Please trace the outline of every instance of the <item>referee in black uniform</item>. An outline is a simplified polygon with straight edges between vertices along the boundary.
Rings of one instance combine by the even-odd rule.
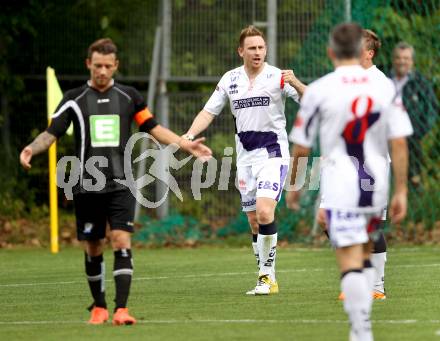
[[[72,121],[74,126],[76,147],[76,156],[80,161],[80,182],[73,188],[78,240],[85,241],[85,268],[89,285],[94,302],[90,308],[91,316],[89,324],[101,324],[107,321],[109,317],[105,296],[105,271],[103,257],[103,243],[107,220],[111,230],[110,234],[114,255],[113,273],[116,287],[115,307],[112,324],[118,325],[133,324],[137,321],[128,313],[127,304],[133,270],[131,247],[131,234],[133,230],[135,200],[129,189],[113,179],[124,179],[124,152],[126,144],[131,135],[131,125],[133,120],[137,123],[140,131],[148,132],[160,142],[166,144],[176,143],[184,150],[198,157],[210,158],[211,150],[202,144],[203,138],[192,141],[190,137],[183,138],[158,124],[148,109],[140,93],[135,88],[115,83],[112,76],[118,68],[117,49],[114,43],[109,39],[99,39],[89,46],[86,63],[90,72],[90,80],[83,86],[67,91],[53,116],[50,126],[21,151],[20,162],[25,169],[29,169],[32,156],[39,154],[47,150],[53,142],[64,134]],[[97,179],[84,171],[84,165],[92,156],[104,161],[104,165],[99,163],[96,170],[104,174],[106,182],[102,189],[90,191],[86,184]]]

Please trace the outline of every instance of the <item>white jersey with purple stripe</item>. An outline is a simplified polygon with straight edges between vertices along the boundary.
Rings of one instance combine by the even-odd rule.
[[[228,101],[234,118],[236,129],[236,135],[237,167],[257,164],[274,157],[289,159],[289,153],[286,129],[286,119],[284,114],[286,97],[290,97],[299,102],[299,96],[295,89],[288,84],[284,84],[280,69],[265,63],[264,68],[251,84],[243,66],[226,72],[221,79],[212,95],[203,109],[214,115],[219,115]]]
[[[321,190],[327,208],[347,209],[360,212],[378,212],[385,207],[388,194],[388,140],[412,135],[412,127],[407,113],[395,101],[395,87],[389,79],[376,77],[359,65],[339,66],[335,71],[310,84],[303,96],[294,129],[291,134],[291,139],[294,143],[310,148],[319,131],[321,153],[324,158],[321,180]]]

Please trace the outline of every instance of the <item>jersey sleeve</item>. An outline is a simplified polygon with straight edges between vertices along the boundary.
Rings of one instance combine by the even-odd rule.
[[[228,96],[226,88],[225,80],[227,74],[225,74],[222,78],[217,85],[215,90],[205,105],[203,109],[208,112],[216,116],[220,114],[226,104],[228,100]]]
[[[386,116],[387,120],[387,136],[389,140],[391,139],[409,136],[413,134],[413,128],[407,112],[406,111],[401,100],[400,96],[397,96],[393,102],[389,106],[385,111]]]
[[[326,203],[324,199],[324,195],[321,193],[320,201],[319,206],[319,208],[325,208],[323,209],[327,208],[327,207]]]
[[[292,98],[295,102],[299,103],[300,102],[300,98],[298,93],[295,88],[290,85],[291,84],[284,83],[284,81],[281,77],[281,85],[283,95],[287,97]]]
[[[143,97],[137,90],[133,89],[134,114],[133,118],[140,130],[147,132],[154,128],[158,124],[154,118],[153,114],[151,113],[147,107]]]
[[[292,130],[289,136],[289,140],[294,143],[308,148],[312,147],[318,131],[319,125],[319,107],[316,98],[316,88],[308,87],[304,93],[301,101],[299,110]]]
[[[46,131],[57,138],[59,138],[65,134],[71,123],[73,118],[74,113],[74,109],[72,105],[73,100],[71,100],[69,91],[67,92],[59,104],[54,112],[51,117],[51,121]]]

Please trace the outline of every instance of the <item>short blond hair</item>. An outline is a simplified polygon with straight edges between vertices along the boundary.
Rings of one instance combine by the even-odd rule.
[[[367,29],[363,29],[363,38],[365,41],[367,51],[368,50],[370,50],[374,51],[374,57],[376,56],[378,52],[381,47],[381,42],[379,38],[376,33],[375,33],[371,30]]]
[[[251,25],[249,26],[248,26],[241,31],[239,38],[239,46],[242,47],[243,47],[245,38],[249,37],[258,36],[262,37],[264,41],[266,41],[263,32],[256,28],[255,26]]]

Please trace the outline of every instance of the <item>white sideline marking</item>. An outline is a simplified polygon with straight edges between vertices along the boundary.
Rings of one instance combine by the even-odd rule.
[[[167,276],[145,277],[134,277],[132,281],[157,280],[177,279],[188,278],[206,278],[210,277],[231,276],[239,276],[243,275],[256,274],[256,272],[228,272],[226,273],[219,273],[197,274],[193,274],[178,276]],[[0,284],[0,287],[23,287],[32,286],[55,285],[82,284],[85,282],[83,281],[63,281],[59,282],[42,282],[24,283],[20,283]],[[440,267],[440,263],[434,263],[430,264],[402,264],[398,265],[388,266],[388,269],[399,268],[410,268],[433,267]],[[282,270],[277,270],[277,273],[285,273],[308,272],[315,272],[328,271],[328,268],[300,268],[302,269]],[[108,279],[107,278],[106,282],[110,282],[114,280]]]
[[[247,319],[239,319],[235,320],[229,319],[211,319],[189,320],[179,320],[171,319],[169,320],[138,320],[137,324],[254,324],[258,323],[285,324],[348,324],[349,320],[312,320],[302,319],[280,320],[269,320]],[[40,325],[63,324],[86,324],[86,321],[71,320],[73,321],[0,321],[0,325]],[[440,323],[440,320],[421,320],[410,319],[406,320],[372,320],[372,324],[414,324],[418,323],[425,324],[436,324]]]
[[[134,277],[132,281],[155,280],[173,279],[192,278],[202,278],[224,276],[235,276],[252,274],[256,274],[256,272],[230,272],[226,273],[219,273],[197,274],[193,274],[178,276],[167,276],[145,277]],[[0,284],[0,287],[16,287],[31,286],[52,285],[75,284],[83,284],[85,281],[63,281],[61,282],[45,282],[23,283]],[[305,268],[300,269],[286,270],[278,270],[277,273],[283,273],[304,272],[308,271],[313,272],[325,271],[327,269],[321,268],[313,268],[309,269]],[[111,279],[107,279],[106,282],[111,282]]]

